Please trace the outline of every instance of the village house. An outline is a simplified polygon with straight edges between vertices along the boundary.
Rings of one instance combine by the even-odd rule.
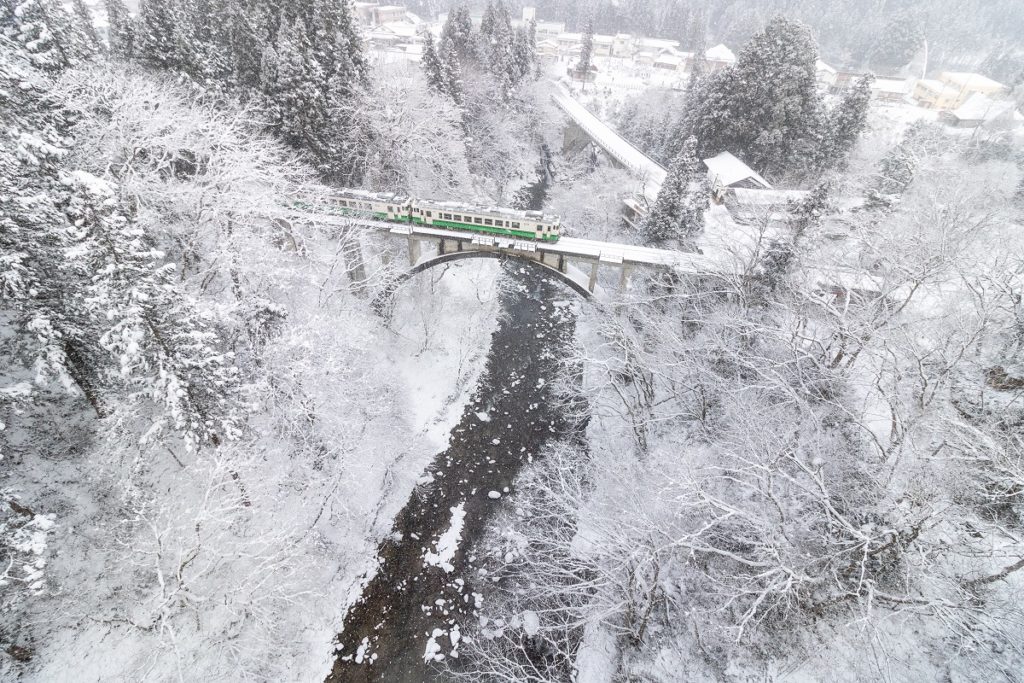
[[[888,78],[876,78],[871,86],[871,91],[873,96],[877,101],[891,103],[903,103],[907,102],[911,93],[911,83],[908,79]]]
[[[613,55],[613,48],[615,40],[615,36],[600,34],[594,34],[592,44],[592,52],[593,56],[610,57]]]
[[[416,23],[394,21],[376,25],[367,30],[364,36],[372,47],[384,49],[392,49],[409,45],[417,45],[422,42]]]
[[[403,22],[407,20],[408,9],[404,6],[390,5],[382,5],[371,2],[355,2],[353,6],[357,21],[365,26],[377,26],[382,24]]]
[[[820,59],[816,61],[816,81],[820,89],[827,91],[829,90],[836,84],[837,70]]]
[[[678,41],[665,39],[642,37],[637,37],[635,41],[635,49],[639,51],[644,51],[653,53],[655,58],[663,52],[679,49],[680,44]]]
[[[547,39],[557,39],[557,36],[565,32],[566,26],[564,22],[540,21],[535,22],[536,35],[538,40],[542,38]]]
[[[942,72],[939,77],[940,81],[959,91],[960,95],[956,107],[962,105],[973,95],[978,93],[990,96],[997,96],[1003,94],[1007,90],[1004,85],[980,74],[968,72]]]
[[[539,59],[546,62],[556,61],[559,57],[559,47],[557,41],[552,39],[537,40],[536,47],[536,54]]]
[[[712,197],[717,203],[721,203],[732,189],[738,188],[757,189],[771,189],[771,185],[762,177],[743,162],[729,152],[722,152],[714,157],[703,160],[711,185]]]
[[[921,79],[916,82],[913,92],[913,96],[919,106],[927,109],[946,110],[955,108],[960,94],[959,90],[935,79]]]
[[[619,33],[614,36],[612,51],[613,56],[619,58],[623,58],[631,56],[634,50],[634,42],[632,34]]]
[[[705,51],[705,60],[707,71],[711,73],[718,71],[735,64],[736,58],[733,52],[723,44],[719,44]]]
[[[967,72],[942,72],[938,79],[923,79],[918,81],[913,92],[914,98],[922,107],[938,110],[953,110],[963,106],[974,94],[982,94],[990,97],[1002,95],[1006,90],[1005,86],[980,74]]]
[[[938,119],[947,125],[957,128],[983,128],[989,130],[1015,130],[1024,125],[1024,116],[1016,107],[1015,102],[1008,100],[996,100],[982,93],[975,93],[963,104],[954,110],[941,112]]]
[[[654,68],[672,71],[684,71],[686,67],[686,59],[681,55],[665,52],[656,58],[653,63]]]

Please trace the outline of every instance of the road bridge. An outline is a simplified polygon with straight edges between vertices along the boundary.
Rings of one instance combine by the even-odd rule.
[[[664,168],[627,141],[575,99],[560,83],[558,89],[552,96],[553,101],[570,119],[577,126],[612,158],[635,175],[641,183],[641,190],[648,203],[653,203],[665,180],[667,172]]]

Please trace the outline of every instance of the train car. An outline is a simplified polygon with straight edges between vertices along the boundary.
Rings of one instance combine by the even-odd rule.
[[[373,218],[390,221],[409,222],[411,215],[411,208],[412,202],[409,198],[392,193],[378,193],[359,190],[344,189],[331,194],[325,200],[331,212],[341,215],[348,215]]]
[[[489,207],[485,208],[454,202],[442,202],[416,199],[411,203],[411,222],[420,224],[453,229],[495,234],[532,240],[556,242],[560,235],[560,220],[557,216],[549,215],[536,211],[521,211],[507,208]]]

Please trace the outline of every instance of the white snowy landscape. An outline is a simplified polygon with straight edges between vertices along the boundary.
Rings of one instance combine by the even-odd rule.
[[[1024,681],[1024,4],[1019,0],[588,0],[416,2],[400,5],[333,0],[0,0],[0,681],[652,682],[705,681]]]

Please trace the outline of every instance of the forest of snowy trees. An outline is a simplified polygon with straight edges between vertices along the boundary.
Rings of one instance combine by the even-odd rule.
[[[1024,143],[1019,131],[954,130],[908,107],[879,108],[866,75],[836,96],[815,83],[815,60],[832,54],[880,73],[904,67],[925,47],[942,62],[980,64],[1012,88],[1024,81],[1024,11],[1009,1],[857,2],[850,0],[558,1],[539,4],[539,13],[586,33],[582,74],[590,73],[593,32],[633,31],[674,38],[690,49],[723,39],[738,46],[736,65],[707,73],[698,62],[683,91],[650,91],[601,107],[620,132],[665,167],[665,179],[635,226],[623,221],[623,200],[636,195],[637,179],[570,135],[550,96],[571,78],[537,58],[535,26],[502,0],[440,6],[426,0],[409,6],[437,23],[421,26],[422,54],[416,61],[385,59],[365,40],[352,5],[331,0],[102,0],[0,0],[0,678],[7,680],[323,680],[344,657],[368,680],[389,680],[369,640],[345,653],[338,635],[347,614],[416,510],[450,510],[451,533],[422,540],[421,575],[460,589],[472,618],[407,643],[424,667],[411,680],[582,682],[710,680],[1017,680],[1024,669]],[[320,209],[338,186],[492,206],[535,201],[562,218],[563,237],[638,244],[730,264],[714,271],[602,270],[597,297],[584,302],[568,289],[548,300],[523,261],[447,263],[408,279],[406,242]],[[519,327],[514,297],[572,322],[572,342],[538,354],[558,369],[535,383],[545,409],[560,415],[536,452],[515,453],[517,478],[461,495],[485,501],[490,517],[467,520],[432,499],[431,460],[459,438],[458,419],[536,437],[536,423],[504,424],[476,383],[487,363],[520,351],[490,345],[495,326]],[[715,195],[703,159],[728,150],[775,184],[779,198],[747,208]],[[586,80],[574,87],[603,102]]]

